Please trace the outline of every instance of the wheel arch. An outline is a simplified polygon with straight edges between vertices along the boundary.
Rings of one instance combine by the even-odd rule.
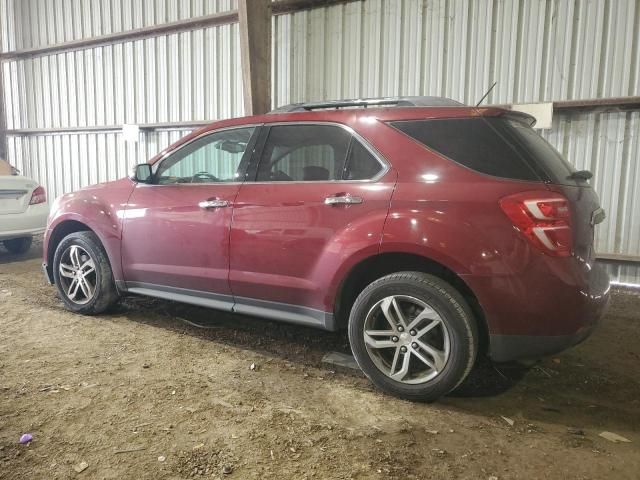
[[[47,274],[50,279],[54,279],[53,272],[53,262],[56,250],[61,241],[69,234],[82,231],[89,231],[95,233],[97,233],[87,225],[87,224],[77,220],[68,219],[57,224],[53,229],[48,237],[46,248],[47,249],[46,258],[46,264]]]
[[[337,328],[341,329],[346,327],[348,323],[349,313],[356,298],[367,285],[381,277],[400,271],[418,271],[436,276],[448,282],[463,296],[471,308],[477,323],[479,334],[480,352],[487,352],[489,339],[487,322],[482,308],[475,294],[467,284],[462,277],[446,266],[428,257],[411,253],[397,252],[385,252],[368,257],[355,264],[343,279],[338,288],[334,305],[334,312]]]

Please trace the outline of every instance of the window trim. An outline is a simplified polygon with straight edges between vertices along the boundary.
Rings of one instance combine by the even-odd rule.
[[[141,184],[148,186],[195,186],[218,185],[239,185],[247,181],[247,175],[254,156],[257,140],[261,132],[261,127],[265,124],[261,123],[253,123],[251,124],[230,126],[204,132],[186,142],[175,149],[165,153],[157,161],[152,164],[152,174],[154,178],[154,183],[146,184]],[[208,136],[231,130],[243,129],[252,127],[255,129],[243,155],[243,158],[251,148],[252,150],[249,154],[242,173],[245,177],[241,181],[227,182],[185,183],[171,183],[163,184],[155,183],[155,176],[161,164],[166,160],[176,154],[181,150],[196,141]]]
[[[334,183],[374,183],[381,179],[391,168],[390,163],[361,135],[348,125],[336,122],[328,121],[280,121],[282,122],[265,123],[261,133],[263,137],[254,151],[247,173],[251,178],[245,178],[246,183],[257,184],[267,184],[272,185]],[[267,140],[270,128],[274,126],[302,126],[304,125],[333,126],[341,128],[347,131],[352,137],[360,142],[364,148],[368,150],[376,160],[382,166],[382,170],[377,174],[369,179],[353,180],[347,180],[343,179],[335,180],[306,180],[278,181],[256,181],[259,168],[259,163]]]

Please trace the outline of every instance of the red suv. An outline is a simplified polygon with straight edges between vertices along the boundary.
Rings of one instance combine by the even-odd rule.
[[[453,390],[468,375],[478,354],[486,354],[495,361],[538,358],[573,346],[588,336],[608,303],[609,279],[595,261],[593,246],[594,225],[605,218],[596,194],[588,184],[590,172],[576,171],[531,128],[532,117],[503,109],[468,107],[446,99],[426,97],[395,98],[290,105],[266,115],[220,121],[193,133],[136,168],[133,176],[60,196],[53,205],[44,245],[44,270],[70,311],[88,314],[101,314],[125,294],[140,294],[331,330],[347,327],[353,354],[365,374],[382,390],[407,399],[432,400]]]

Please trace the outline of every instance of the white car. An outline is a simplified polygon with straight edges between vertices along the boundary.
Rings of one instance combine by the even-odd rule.
[[[0,179],[0,241],[10,253],[19,254],[27,252],[31,245],[33,236],[44,232],[49,211],[45,189],[35,181],[23,176],[15,175],[2,175]]]

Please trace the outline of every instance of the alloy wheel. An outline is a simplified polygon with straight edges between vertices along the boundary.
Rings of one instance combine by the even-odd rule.
[[[396,381],[408,384],[419,384],[429,381],[442,372],[449,358],[451,345],[448,329],[439,313],[427,303],[415,297],[404,295],[393,295],[384,298],[376,303],[369,311],[365,320],[363,333],[366,347],[369,356],[378,369],[388,377]]]
[[[67,297],[70,301],[81,305],[89,302],[95,294],[97,280],[95,264],[89,253],[83,248],[78,245],[72,245],[65,250],[60,259],[59,267],[59,271],[61,286]]]

